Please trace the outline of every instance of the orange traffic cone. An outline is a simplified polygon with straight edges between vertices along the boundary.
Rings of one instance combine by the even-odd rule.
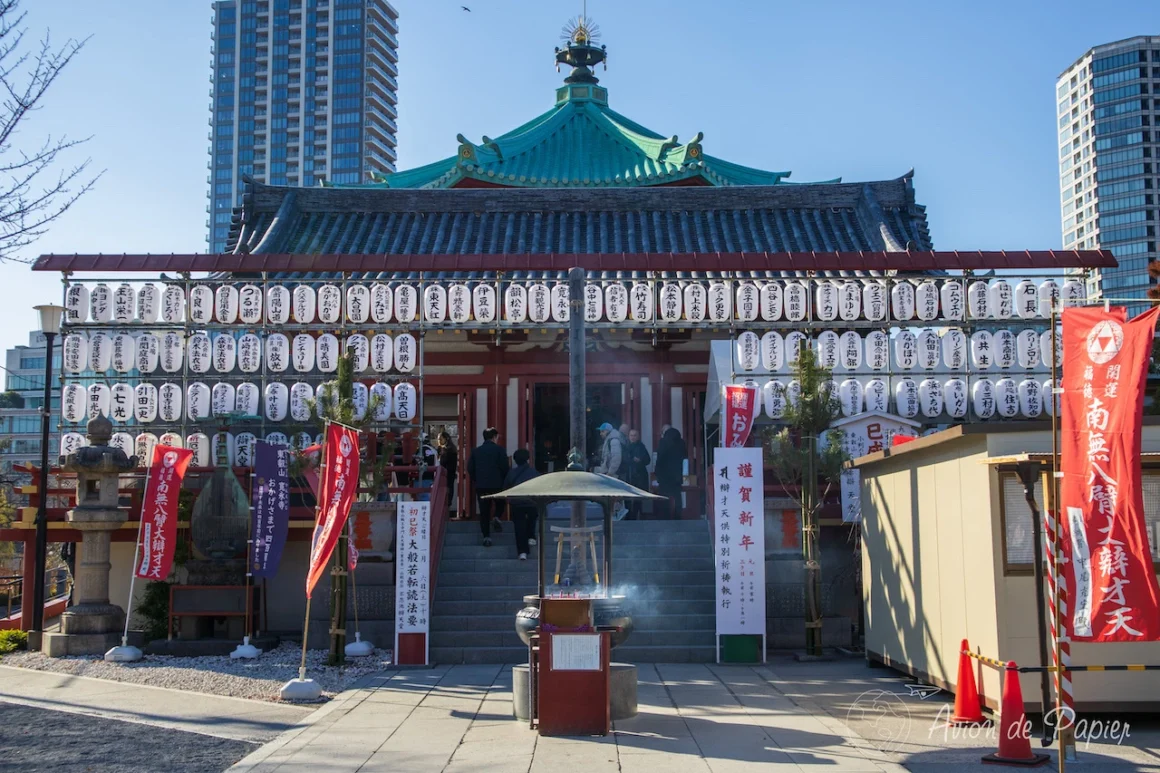
[[[1049,762],[1050,756],[1043,754],[1034,754],[1031,749],[1029,732],[1026,732],[1026,721],[1019,677],[1016,664],[1012,661],[1007,663],[1003,678],[998,748],[997,753],[984,756],[981,762],[1026,766],[1036,766]]]
[[[963,639],[960,651],[960,659],[953,714],[949,721],[949,725],[971,725],[984,723],[986,720],[982,713],[980,701],[975,678],[974,669],[969,653],[969,646],[968,639]]]

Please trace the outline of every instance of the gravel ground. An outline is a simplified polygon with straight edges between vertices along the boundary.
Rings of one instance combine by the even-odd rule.
[[[146,655],[142,661],[129,664],[106,663],[98,656],[49,658],[39,653],[15,652],[0,658],[2,665],[219,695],[273,701],[277,701],[280,688],[290,679],[297,678],[301,655],[300,646],[285,643],[253,660],[234,660],[226,656],[186,658]],[[307,676],[321,684],[324,699],[328,699],[345,689],[362,676],[379,672],[391,666],[390,651],[379,650],[367,658],[350,659],[345,669],[325,666],[327,651],[307,651]]]
[[[166,771],[170,773],[220,773],[255,749],[256,744],[102,718],[57,712],[45,709],[0,703],[0,770],[33,773],[41,771],[99,771],[103,773],[139,773],[143,771]]]

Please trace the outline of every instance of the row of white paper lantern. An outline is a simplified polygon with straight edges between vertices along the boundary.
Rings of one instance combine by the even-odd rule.
[[[181,286],[145,284],[138,290],[125,283],[112,290],[106,285],[70,285],[66,292],[67,321],[71,324],[121,322],[165,323],[232,324],[340,323],[343,319],[355,324],[415,323],[421,318],[430,324],[478,322],[492,323],[500,312],[495,285],[480,282],[474,285],[429,283],[421,291],[413,284],[348,285],[345,292],[336,284],[267,287],[199,284],[190,288],[188,300]],[[815,283],[812,318],[824,321],[945,320],[1029,318],[1048,317],[1053,301],[1075,306],[1084,300],[1084,285],[1078,280],[1009,283],[1001,280],[927,280],[896,282],[890,289],[882,280],[820,280]],[[809,285],[799,281],[739,281],[734,289],[724,282],[662,282],[656,300],[650,282],[586,283],[584,302],[586,322],[651,322],[655,317],[664,322],[703,322],[805,320],[809,315]],[[567,323],[569,316],[569,285],[564,282],[510,283],[504,291],[502,315],[508,323]]]
[[[1021,368],[1030,369],[1062,365],[1062,336],[1056,334],[1053,348],[1051,331],[1038,332],[1029,328],[1016,333],[1010,330],[978,330],[969,337],[961,329],[951,328],[939,332],[929,329],[915,333],[903,329],[893,335],[893,365],[899,370],[944,368],[963,371],[968,363],[968,352],[971,366],[977,370]],[[885,331],[872,331],[863,336],[855,331],[822,331],[811,342],[819,364],[828,369],[841,368],[848,370],[886,370],[891,364],[890,337]],[[735,359],[740,370],[746,372],[759,371],[775,372],[795,366],[800,348],[810,340],[804,333],[793,331],[784,336],[773,330],[760,335],[746,330],[734,341]]]
[[[281,333],[270,333],[264,340],[256,334],[248,333],[236,338],[231,334],[194,333],[187,338],[180,332],[170,331],[162,334],[145,333],[139,334],[69,333],[63,341],[62,365],[66,373],[115,371],[121,373],[138,372],[146,375],[158,370],[176,374],[187,363],[190,371],[198,374],[210,372],[229,373],[236,368],[245,373],[260,372],[264,363],[269,372],[284,372],[290,369],[303,373],[336,371],[341,353],[339,338],[329,332],[318,335],[298,334],[291,339]],[[354,372],[413,372],[418,361],[418,342],[412,334],[404,333],[394,336],[382,333],[369,337],[356,333],[347,338],[346,348],[353,353]]]
[[[133,385],[124,383],[91,385],[67,384],[62,388],[61,415],[64,423],[81,423],[102,414],[117,423],[149,423],[158,420],[169,424],[184,420],[198,421],[235,414],[258,417],[260,388],[254,383],[217,383],[213,387],[196,381],[183,390],[178,384],[166,383],[159,386],[148,383]],[[393,386],[380,382],[369,385],[357,382],[351,386],[356,420],[363,420],[370,409],[374,421],[385,422],[393,418],[408,423],[417,414],[417,390],[413,384],[403,382]],[[281,422],[289,418],[297,423],[313,419],[309,400],[325,403],[332,400],[336,382],[327,382],[314,387],[304,381],[288,386],[282,383],[268,383],[264,391],[264,416],[268,421]]]
[[[977,417],[984,419],[995,417],[1011,418],[1020,415],[1033,419],[1045,412],[1052,414],[1051,380],[1001,378],[995,381],[985,378],[972,380],[969,403]],[[910,378],[893,379],[894,413],[905,418],[937,419],[946,416],[952,419],[962,419],[968,417],[968,390],[965,380],[954,378],[945,381],[929,378],[917,382]],[[829,382],[829,387],[836,396],[843,416],[853,416],[866,412],[888,412],[890,405],[890,387],[885,379],[873,378],[865,381],[851,378],[838,382]],[[773,420],[783,418],[788,405],[797,403],[802,388],[796,379],[786,383],[771,379],[762,386],[762,402],[766,415]]]
[[[252,467],[255,445],[258,438],[254,433],[215,433],[212,437],[204,433],[192,433],[184,437],[178,433],[170,432],[159,435],[147,432],[134,436],[122,431],[112,434],[110,447],[119,448],[129,456],[136,455],[138,466],[147,468],[151,463],[154,448],[158,445],[180,448],[188,448],[194,452],[191,467],[209,467],[224,457],[231,466]],[[265,437],[266,442],[299,449],[322,443],[322,435],[313,436],[306,432],[290,435],[280,432],[270,432]],[[89,444],[87,438],[80,433],[71,432],[63,434],[60,441],[60,456],[66,456]]]

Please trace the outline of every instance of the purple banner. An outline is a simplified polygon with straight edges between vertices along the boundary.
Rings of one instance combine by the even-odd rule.
[[[257,440],[254,457],[251,535],[253,540],[251,555],[250,570],[253,577],[258,578],[272,577],[276,574],[287,537],[289,522],[289,485],[288,472],[290,448]]]

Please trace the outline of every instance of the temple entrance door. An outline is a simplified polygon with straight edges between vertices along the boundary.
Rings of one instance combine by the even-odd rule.
[[[466,461],[468,453],[477,443],[473,443],[475,416],[474,392],[427,385],[424,398],[424,429],[431,445],[436,445],[439,432],[448,431],[458,450],[457,475],[451,508],[451,515],[461,517],[471,514],[471,508],[467,506],[470,483],[466,474]]]
[[[536,469],[542,473],[566,469],[569,446],[569,388],[567,383],[537,383],[531,389],[531,448]],[[602,442],[597,429],[604,421],[616,426],[632,420],[633,390],[623,383],[589,383],[586,388],[587,416],[587,435],[586,464],[589,469],[599,461]]]

